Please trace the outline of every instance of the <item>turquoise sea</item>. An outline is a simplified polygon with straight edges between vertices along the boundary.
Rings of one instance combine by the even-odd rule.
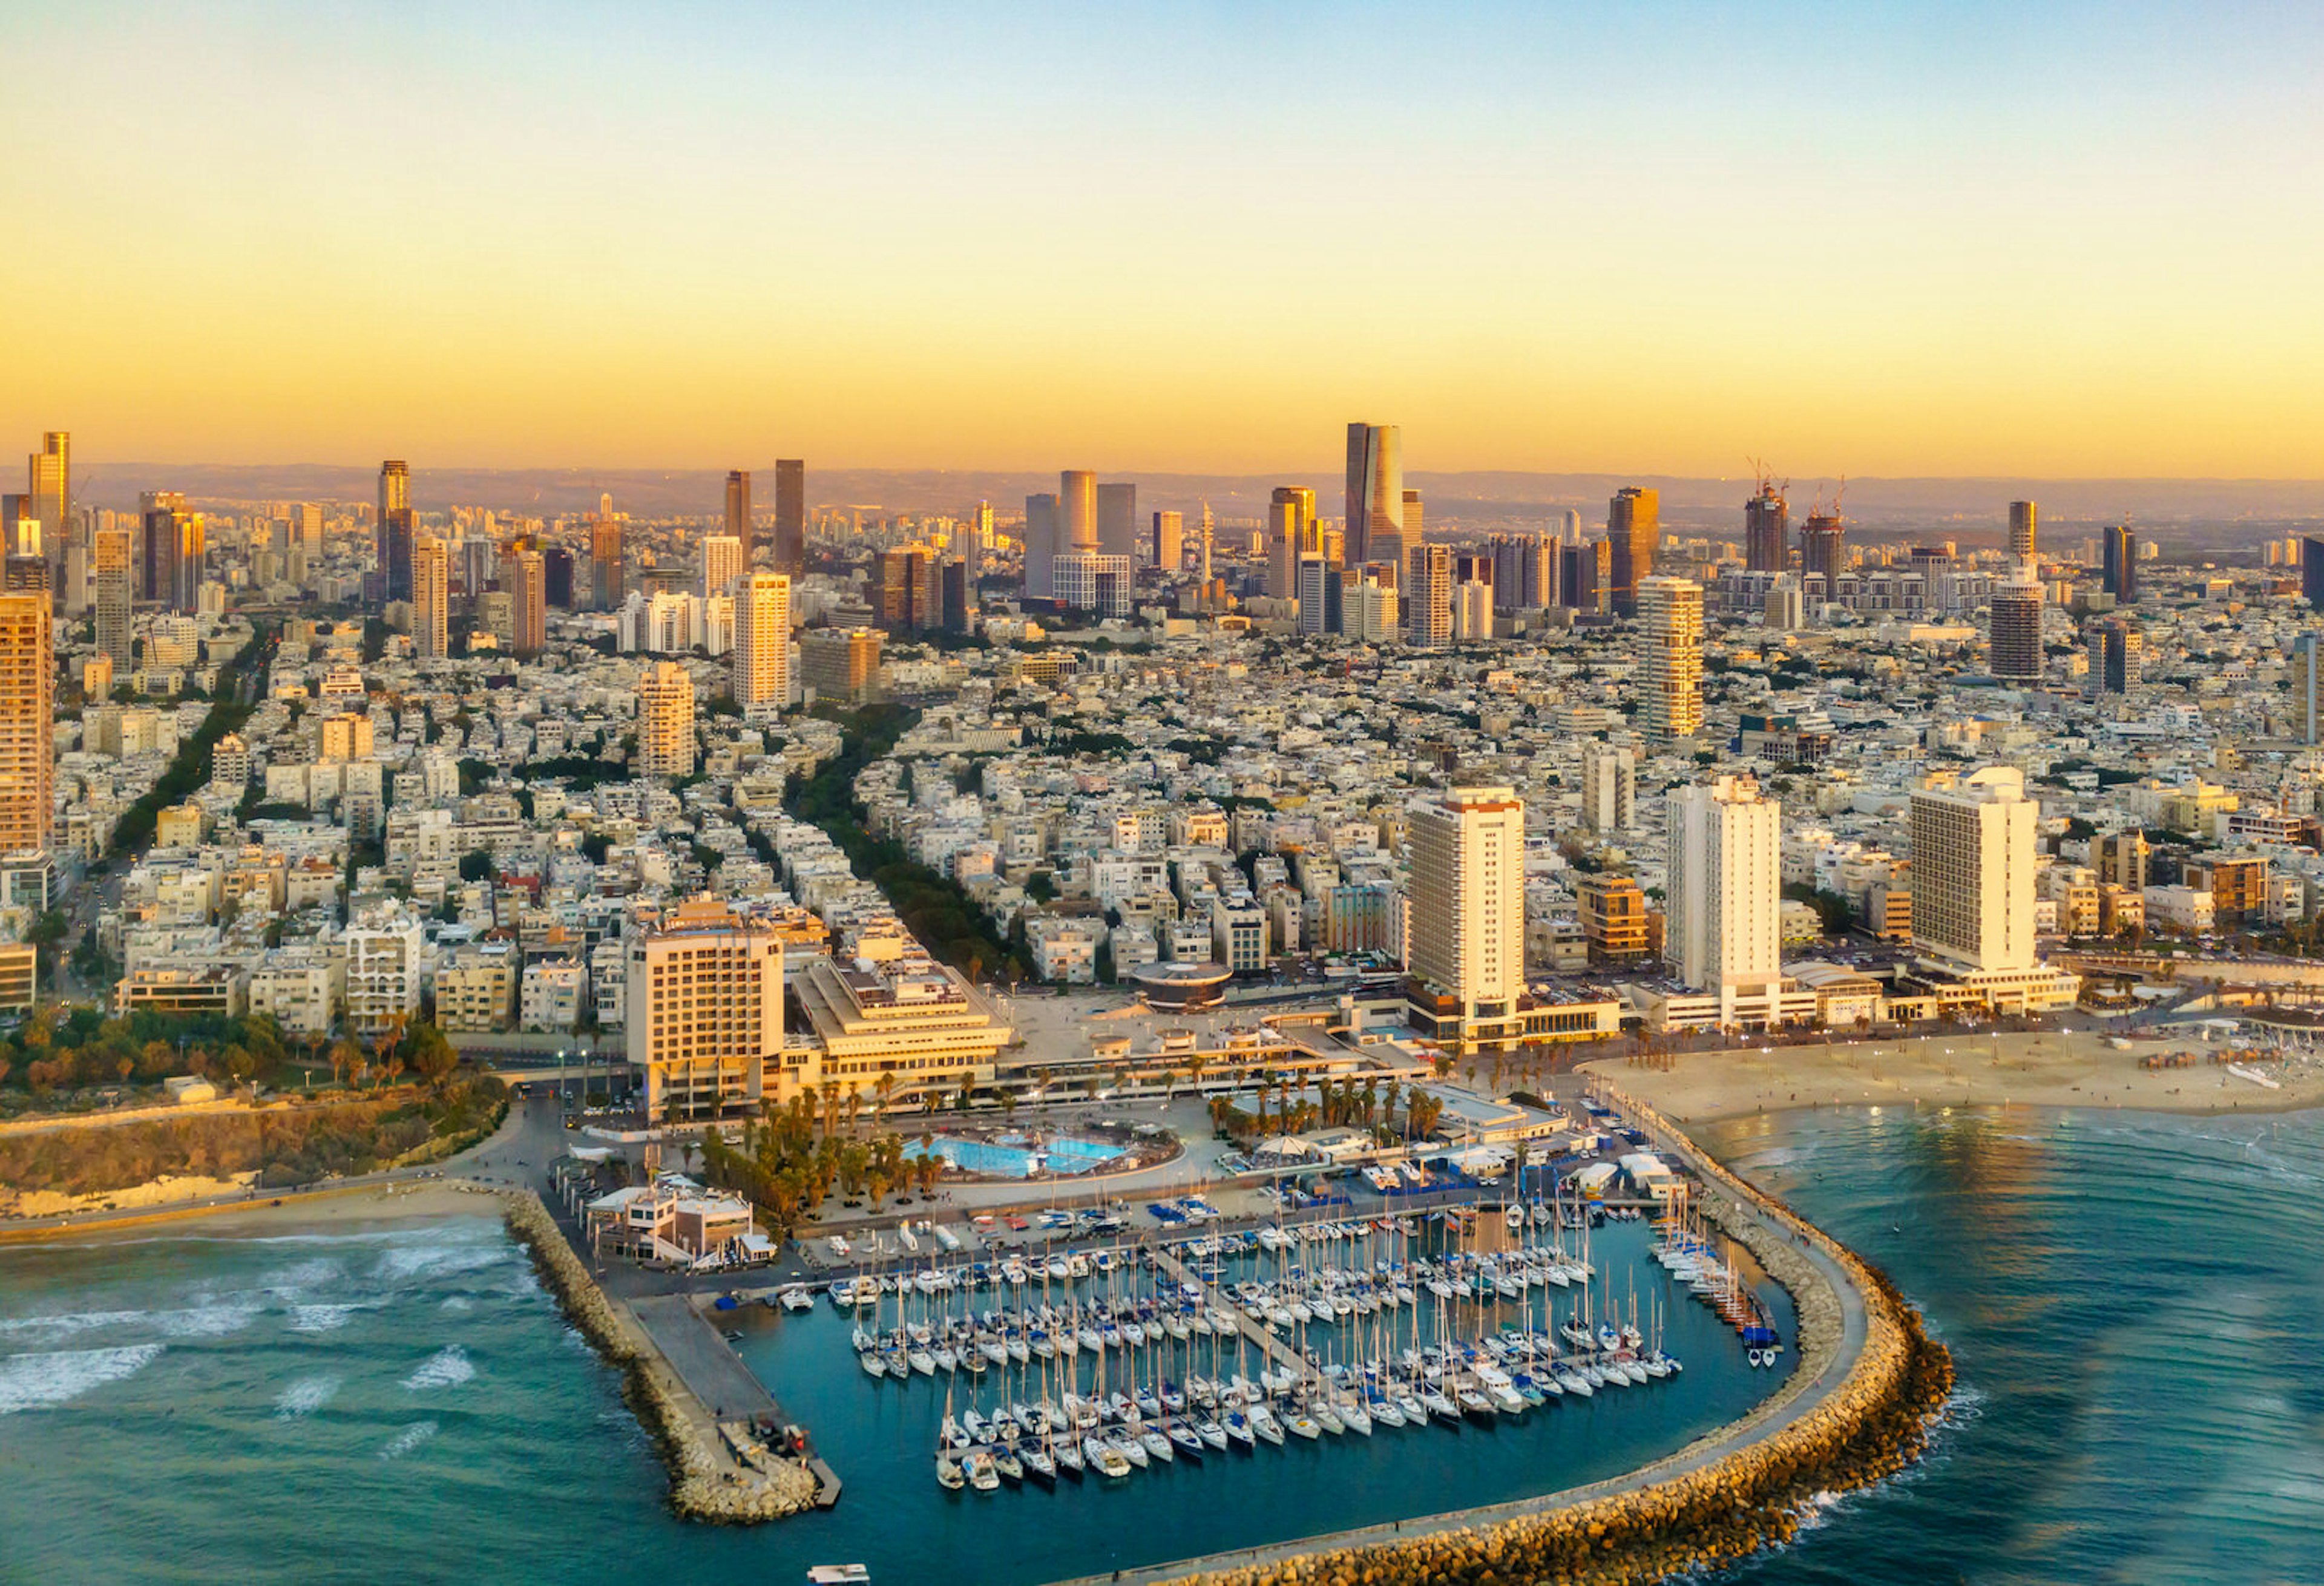
[[[934,1486],[927,1459],[942,1386],[872,1384],[855,1369],[840,1317],[742,1312],[743,1351],[847,1480],[838,1510],[752,1532],[679,1526],[663,1511],[661,1471],[604,1369],[567,1327],[494,1220],[468,1218],[278,1237],[180,1235],[0,1253],[0,1581],[797,1581],[809,1562],[866,1561],[879,1581],[1026,1582],[1566,1486],[1635,1464],[1720,1421],[1767,1388],[1698,1306],[1674,1306],[1670,1343],[1691,1365],[1680,1380],[1540,1410],[1515,1427],[1396,1432],[1211,1460],[1106,1485],[947,1496]],[[1926,1465],[1881,1489],[1840,1499],[1795,1545],[1737,1572],[1747,1581],[2324,1581],[2324,1120],[2178,1120],[2099,1114],[1791,1115],[1713,1131],[1718,1148],[1890,1269],[1958,1354],[1962,1401]],[[1618,1274],[1646,1231],[1602,1230],[1593,1256]]]

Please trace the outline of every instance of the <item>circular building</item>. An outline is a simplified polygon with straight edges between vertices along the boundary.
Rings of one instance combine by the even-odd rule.
[[[1158,1010],[1175,1010],[1211,1006],[1218,1001],[1231,973],[1226,964],[1211,961],[1158,963],[1139,966],[1129,974],[1129,982],[1149,1005]]]

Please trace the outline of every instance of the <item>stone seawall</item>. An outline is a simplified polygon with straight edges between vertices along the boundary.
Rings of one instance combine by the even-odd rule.
[[[812,1507],[816,1478],[799,1462],[774,1457],[751,1444],[749,1463],[729,1457],[725,1440],[708,1412],[690,1396],[633,1321],[604,1294],[578,1259],[537,1194],[529,1190],[507,1194],[503,1203],[508,1231],[529,1249],[540,1277],[573,1323],[603,1356],[622,1371],[625,1397],[657,1445],[671,1479],[670,1507],[680,1517],[714,1523],[749,1524],[778,1518]]]
[[[1557,1581],[1563,1586],[1643,1586],[1683,1572],[1719,1567],[1794,1536],[1812,1499],[1881,1480],[1916,1458],[1953,1388],[1951,1360],[1884,1275],[1704,1155],[1665,1119],[1630,1102],[1667,1151],[1696,1168],[1707,1187],[1702,1210],[1794,1296],[1799,1316],[1795,1367],[1782,1390],[1744,1417],[1693,1446],[1735,1443],[1731,1452],[1664,1480],[1617,1493],[1436,1532],[1402,1541],[1339,1548],[1321,1540],[1314,1553],[1180,1577],[1207,1586],[1399,1586],[1403,1583]],[[1807,1251],[1810,1246],[1840,1268],[1865,1310],[1866,1338],[1846,1379],[1786,1425],[1775,1425],[1840,1359],[1846,1324],[1845,1302]],[[1684,1450],[1661,1465],[1685,1461]]]

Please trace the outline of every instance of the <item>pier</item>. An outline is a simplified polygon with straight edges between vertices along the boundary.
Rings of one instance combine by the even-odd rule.
[[[641,1297],[630,1303],[632,1314],[719,1434],[717,1438],[740,1462],[763,1470],[763,1451],[752,1453],[764,1430],[788,1422],[775,1400],[687,1295],[671,1294]],[[840,1479],[819,1456],[808,1455],[805,1462],[816,1480],[815,1507],[827,1509],[836,1504],[841,1486]]]
[[[1180,1285],[1194,1285],[1201,1290],[1206,1304],[1219,1304],[1231,1314],[1241,1334],[1257,1344],[1268,1358],[1299,1374],[1303,1379],[1311,1374],[1310,1365],[1270,1330],[1251,1319],[1239,1305],[1218,1299],[1208,1283],[1198,1278],[1166,1249],[1157,1246],[1151,1252],[1158,1268]]]

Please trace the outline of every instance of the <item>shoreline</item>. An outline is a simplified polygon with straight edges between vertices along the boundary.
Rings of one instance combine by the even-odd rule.
[[[413,1221],[459,1215],[497,1216],[500,1188],[449,1176],[404,1187],[398,1183],[337,1186],[197,1205],[161,1204],[127,1215],[92,1214],[87,1222],[0,1227],[0,1247],[95,1242],[123,1233],[144,1233],[160,1225],[197,1224],[221,1236],[332,1227],[348,1223]]]

